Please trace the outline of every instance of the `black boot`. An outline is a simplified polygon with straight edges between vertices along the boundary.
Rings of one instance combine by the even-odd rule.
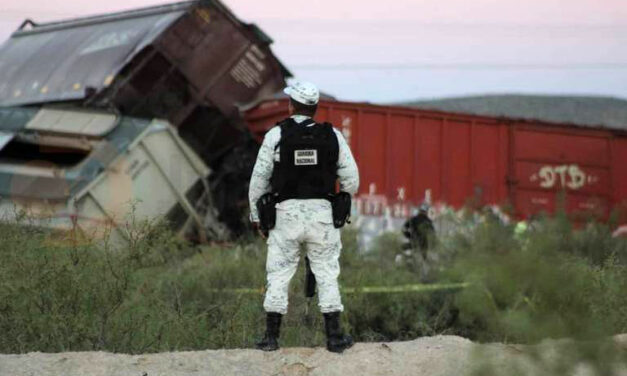
[[[340,312],[333,312],[329,313],[324,313],[326,336],[327,334],[327,349],[332,352],[341,353],[346,349],[350,348],[353,344],[353,340],[351,336],[347,335],[344,335],[341,329],[339,315],[340,317]]]
[[[256,348],[265,351],[274,351],[279,349],[278,339],[280,334],[280,328],[282,316],[280,313],[268,312],[266,319],[267,328],[264,336],[262,340],[256,343]]]

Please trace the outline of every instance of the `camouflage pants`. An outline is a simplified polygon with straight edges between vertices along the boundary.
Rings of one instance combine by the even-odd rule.
[[[297,270],[299,258],[299,245],[305,244],[310,262],[311,269],[315,276],[318,289],[319,307],[322,313],[339,311],[343,310],[337,279],[340,273],[339,258],[341,247],[340,231],[333,226],[331,206],[327,200],[287,200],[276,205],[277,211],[277,219],[275,228],[269,232],[268,249],[266,266],[267,278],[267,288],[264,304],[265,311],[286,314],[288,305],[288,287],[291,279]]]

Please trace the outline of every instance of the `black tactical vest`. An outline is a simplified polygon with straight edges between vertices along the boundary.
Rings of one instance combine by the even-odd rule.
[[[273,192],[278,194],[278,202],[290,199],[308,199],[323,198],[327,199],[336,192],[337,166],[339,151],[338,141],[331,124],[327,123],[315,123],[311,119],[298,124],[291,117],[276,125],[281,126],[281,139],[276,148],[280,147],[280,161],[275,163],[271,183]]]

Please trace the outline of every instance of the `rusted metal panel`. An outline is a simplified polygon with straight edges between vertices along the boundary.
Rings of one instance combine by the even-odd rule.
[[[553,213],[558,206],[561,194],[565,194],[564,203],[568,212],[607,217],[611,208],[622,205],[627,209],[627,173],[623,165],[627,157],[627,135],[620,132],[537,122],[523,122],[512,120],[407,108],[343,102],[321,101],[317,117],[318,121],[330,121],[346,134],[360,167],[361,185],[358,198],[360,209],[369,215],[408,215],[412,210],[396,210],[407,204],[414,208],[424,199],[458,208],[467,204],[474,206],[512,204],[516,215],[525,218],[542,211]],[[247,113],[249,128],[259,141],[264,133],[287,114],[287,99],[264,102]]]
[[[89,103],[102,107],[115,106],[124,113],[136,116],[165,118],[181,129],[181,135],[207,163],[217,168],[217,160],[226,152],[245,138],[245,127],[240,117],[239,107],[249,105],[280,90],[285,84],[284,77],[289,74],[272,53],[270,46],[271,40],[262,38],[255,27],[243,23],[218,1],[193,1],[187,11],[149,45],[137,53],[114,79],[110,86],[90,99]]]

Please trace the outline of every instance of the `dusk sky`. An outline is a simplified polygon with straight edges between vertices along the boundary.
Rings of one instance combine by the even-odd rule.
[[[478,94],[515,93],[601,95],[627,98],[627,0],[394,0],[382,1],[360,0],[315,0],[305,1],[267,0],[261,1],[239,0],[224,0],[226,4],[243,20],[256,23],[275,39],[273,50],[297,77],[315,82],[325,91],[342,99],[378,102],[390,102]],[[102,1],[62,0],[54,2],[39,0],[0,0],[0,40],[6,40],[26,17],[40,22],[128,9],[172,2],[155,0],[114,0]]]

